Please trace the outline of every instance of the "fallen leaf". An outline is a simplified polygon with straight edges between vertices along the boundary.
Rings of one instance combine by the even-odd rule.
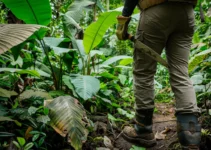
[[[161,131],[159,134],[158,130],[155,135],[155,139],[158,140],[164,140],[166,136],[166,134],[163,134]]]
[[[164,140],[166,138],[166,134],[171,130],[171,128],[165,127],[165,129],[159,133],[158,130],[155,135],[155,139],[160,140]]]
[[[112,149],[113,149],[113,146],[110,139],[106,136],[104,136],[104,144],[107,148]]]
[[[171,129],[172,128],[165,127],[165,130],[161,131],[162,134],[167,134]]]
[[[168,111],[169,113],[173,113],[174,112],[174,108],[170,108]]]

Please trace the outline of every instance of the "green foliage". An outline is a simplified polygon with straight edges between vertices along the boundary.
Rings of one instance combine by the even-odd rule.
[[[146,150],[146,148],[135,146],[133,145],[131,149],[129,150]]]
[[[86,29],[83,42],[85,50],[86,53],[88,54],[93,49],[101,42],[104,35],[108,28],[109,27],[113,24],[116,23],[116,16],[120,14],[120,12],[114,11],[110,11],[112,12],[107,12],[102,14],[97,21],[98,22],[93,23]]]
[[[63,80],[64,80],[66,85],[72,90],[73,90],[71,86],[73,85],[76,93],[84,100],[86,100],[90,98],[98,92],[100,88],[100,84],[99,80],[91,76],[82,76],[70,77],[64,76]],[[72,85],[68,82],[71,81]]]
[[[18,149],[19,150],[28,150],[32,148],[34,144],[32,142],[28,143],[25,145],[26,142],[24,138],[20,137],[17,137],[17,141],[13,141],[13,143]]]
[[[192,57],[189,63],[189,73],[190,73],[198,66],[205,61],[205,64],[207,62],[206,59],[210,54],[211,53],[211,49],[209,49],[204,51],[203,51],[197,54]]]
[[[17,1],[9,0],[3,0],[3,2],[18,18],[22,20],[26,23],[29,24],[34,24],[47,25],[50,23],[51,17],[51,9],[50,5],[49,0],[30,0],[32,1],[24,0],[15,0]]]
[[[115,35],[116,25],[116,16],[121,13],[117,11],[105,11],[111,9],[115,9],[123,4],[121,0],[110,0],[110,6],[108,1],[92,0],[76,0],[72,1],[64,0],[30,0],[32,1],[22,0],[15,1],[9,0],[4,0],[0,4],[0,22],[6,23],[11,14],[22,20],[28,24],[0,25],[0,33],[1,37],[0,42],[0,66],[0,127],[4,132],[0,133],[0,137],[13,137],[18,139],[12,142],[19,149],[53,149],[51,148],[70,149],[68,142],[76,149],[82,149],[82,144],[88,139],[89,141],[92,137],[87,138],[90,123],[86,116],[86,110],[91,115],[108,114],[108,120],[111,125],[117,126],[134,117],[133,107],[135,102],[133,94],[133,73],[132,66],[133,60],[132,55],[133,43],[130,41],[118,41]],[[210,69],[211,27],[210,10],[211,4],[207,1],[203,1],[202,5],[205,12],[205,23],[202,24],[199,19],[199,7],[195,7],[196,21],[196,29],[194,36],[190,59],[189,72],[197,94],[197,98],[200,106],[206,106],[207,101],[210,97],[211,84],[210,83]],[[159,64],[155,78],[155,98],[156,102],[164,102],[168,103],[172,102],[173,94],[170,88],[168,71]],[[129,32],[135,35],[138,15],[132,17],[130,24]],[[7,138],[0,140],[0,145],[7,149],[9,145]],[[48,25],[51,30],[46,34],[47,28],[41,25]],[[66,138],[62,138],[55,134],[53,129],[63,137],[69,136]],[[146,149],[134,146],[130,149]],[[37,25],[30,25],[27,23],[34,24],[41,24]],[[166,57],[164,53],[161,57]],[[78,100],[83,103],[81,105]],[[4,3],[7,8],[4,8]],[[136,8],[135,13],[138,12]]]

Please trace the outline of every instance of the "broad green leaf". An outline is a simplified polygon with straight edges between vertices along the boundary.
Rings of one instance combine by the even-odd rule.
[[[205,85],[194,85],[195,92],[207,92],[205,91],[206,89]]]
[[[24,42],[20,44],[11,48],[12,53],[14,57],[14,60],[17,60],[20,55],[21,50],[25,45],[27,43]]]
[[[191,59],[189,62],[189,69],[188,70],[190,74],[198,65],[204,61],[206,57],[208,57],[211,52],[211,49],[210,49],[203,51],[197,54],[193,57]]]
[[[101,67],[102,66],[107,66],[120,60],[125,59],[132,59],[132,57],[130,56],[115,56],[111,58],[102,63]]]
[[[98,50],[92,50],[90,53],[90,57],[92,57],[96,55],[103,55],[103,52]]]
[[[40,76],[44,77],[48,77],[48,78],[52,75],[50,74],[49,74],[37,68],[35,68],[35,69]]]
[[[127,111],[120,108],[117,108],[118,113],[125,116],[130,119],[134,118],[135,115],[127,112]]]
[[[71,82],[71,78],[68,76],[64,75],[62,78],[62,79],[64,83],[72,92],[75,97],[78,97],[72,83]],[[61,96],[61,95],[60,94],[60,96]]]
[[[118,77],[122,85],[124,85],[127,79],[128,78],[124,75],[120,74],[119,75]]]
[[[18,142],[22,148],[24,146],[26,141],[25,140],[25,139],[21,137],[17,137]]]
[[[85,57],[86,56],[84,47],[83,42],[83,40],[76,40],[75,43],[76,41],[75,49],[76,47],[79,51],[79,53],[83,56],[81,57]]]
[[[99,80],[92,76],[79,76],[75,78],[71,78],[71,81],[75,88],[76,93],[82,98],[84,99],[82,100],[86,100],[88,99],[93,97],[91,96],[93,96],[98,92],[100,88],[100,84]]]
[[[45,64],[38,61],[36,61],[35,64],[36,64],[36,68],[45,72],[48,74],[51,74],[51,71],[48,66],[45,65]]]
[[[36,113],[36,111],[40,108],[37,108],[33,106],[32,106],[28,108],[28,113],[31,115]]]
[[[40,77],[40,74],[35,70],[19,70],[21,71],[16,71],[17,73],[22,74],[29,74],[36,77]]]
[[[49,94],[48,92],[39,91],[33,90],[28,90],[24,91],[24,92],[20,94],[19,99],[20,97],[20,100],[28,99],[32,97],[41,97],[45,99],[51,99],[52,98]]]
[[[50,23],[51,17],[51,12],[50,1],[48,0],[10,0],[2,0],[5,5],[11,10],[16,17],[24,21],[25,23],[30,24],[34,24],[47,25]]]
[[[94,2],[87,0],[75,0],[69,8],[69,10],[66,14],[65,12],[64,18],[64,22],[68,27],[73,26],[78,29],[82,29],[81,28],[79,25],[81,19],[82,19],[84,12],[85,8],[88,6],[95,4]]]
[[[36,120],[37,122],[41,122],[42,123],[47,124],[48,121],[50,121],[50,117],[49,119],[48,115],[43,115],[39,116]]]
[[[40,75],[37,71],[33,70],[25,70],[13,68],[0,68],[0,72],[16,72],[20,74],[28,74],[33,76],[40,77]]]
[[[98,75],[100,76],[111,79],[119,79],[117,77],[107,72],[104,72]]]
[[[73,49],[63,48],[51,46],[52,51],[53,50],[55,54],[60,55],[64,53],[68,53],[70,51],[76,51]]]
[[[14,46],[15,46],[23,42],[28,38],[36,31],[45,26],[36,25],[20,24],[1,24],[0,27],[0,54],[1,54],[8,50]],[[9,0],[10,1],[16,2],[17,1]],[[19,7],[19,4],[15,4],[18,5]]]
[[[58,38],[50,37],[46,37],[43,39],[46,45],[50,46],[54,46],[55,47],[59,46],[59,44],[61,44],[63,42],[70,42],[70,39],[66,38]]]
[[[12,96],[14,96],[19,95],[14,91],[9,91],[5,89],[0,88],[0,95],[1,97],[5,97],[10,98]]]
[[[201,84],[202,83],[204,78],[203,78],[202,74],[199,73],[194,75],[191,77],[191,79],[194,85],[199,84]]]
[[[50,110],[49,114],[50,120],[51,118],[50,124],[54,129],[54,130],[62,136],[65,137],[68,135],[68,141],[72,143],[71,144],[76,150],[80,150],[82,148],[82,144],[86,141],[88,133],[88,131],[85,126],[87,124],[86,119],[86,112],[82,105],[75,99],[69,96],[63,96],[56,98],[49,102],[44,105]]]
[[[85,50],[86,53],[89,54],[91,50],[97,46],[101,41],[108,28],[115,23],[116,23],[116,17],[121,13],[117,11],[110,11],[112,12],[107,12],[102,14],[98,19],[98,20],[90,25],[89,25],[84,34],[84,38],[83,42]]]
[[[14,120],[8,117],[0,116],[0,122],[3,121],[14,121]]]
[[[70,42],[70,39],[66,38],[59,38],[49,37],[45,37],[44,40],[46,45],[48,45],[53,51],[54,49],[55,54],[59,55],[65,53],[69,52],[71,49],[67,48],[65,48],[57,47],[63,42]]]
[[[133,58],[127,58],[122,60],[121,60],[119,64],[120,65],[126,66],[127,65],[131,64],[133,62]]]

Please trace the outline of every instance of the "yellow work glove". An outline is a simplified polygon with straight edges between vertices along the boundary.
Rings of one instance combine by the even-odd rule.
[[[116,34],[119,40],[124,40],[131,39],[132,36],[128,33],[128,25],[131,19],[131,17],[118,16],[117,19],[118,23],[117,27]]]

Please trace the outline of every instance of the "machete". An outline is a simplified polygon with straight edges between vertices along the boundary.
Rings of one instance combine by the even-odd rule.
[[[153,59],[158,62],[162,65],[166,67],[167,68],[168,68],[168,64],[166,60],[165,60],[155,51],[151,48],[146,45],[140,41],[136,39],[134,39],[134,36],[128,36],[131,38],[129,38],[133,43],[134,41],[134,43],[138,49],[139,50],[144,53],[146,54]]]

